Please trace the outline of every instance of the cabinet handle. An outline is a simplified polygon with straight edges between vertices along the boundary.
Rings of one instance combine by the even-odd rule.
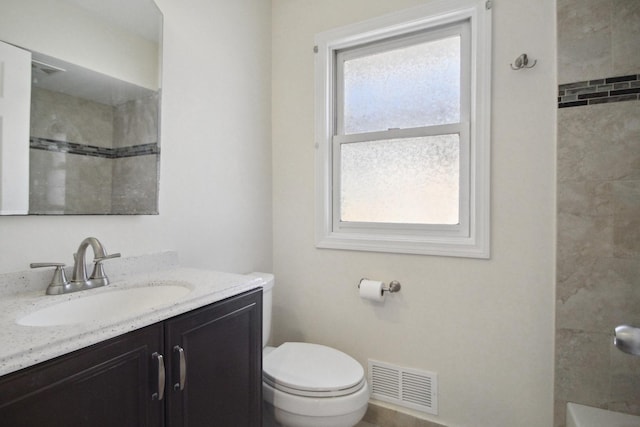
[[[177,345],[172,349],[176,352],[178,352],[179,358],[179,382],[174,384],[174,390],[178,390],[182,391],[184,389],[186,378],[186,361],[185,356],[184,349]]]
[[[158,363],[157,377],[158,381],[158,391],[152,394],[152,400],[162,400],[164,396],[165,382],[165,371],[164,360],[162,355],[156,352],[152,353],[152,358],[157,359]]]

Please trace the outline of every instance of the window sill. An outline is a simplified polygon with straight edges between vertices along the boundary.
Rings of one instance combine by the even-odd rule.
[[[446,256],[485,259],[490,258],[489,239],[485,236],[480,236],[475,239],[468,237],[450,237],[436,238],[423,236],[409,235],[372,234],[335,232],[320,235],[316,241],[316,247],[323,249],[332,249],[362,251],[424,255]]]

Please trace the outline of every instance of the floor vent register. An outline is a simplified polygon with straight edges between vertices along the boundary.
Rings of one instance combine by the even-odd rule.
[[[368,378],[372,391],[372,398],[427,413],[437,415],[438,411],[437,400],[437,373],[402,367],[374,360],[368,359]]]

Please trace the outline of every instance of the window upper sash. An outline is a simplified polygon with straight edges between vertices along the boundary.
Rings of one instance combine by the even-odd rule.
[[[395,36],[385,40],[380,40],[359,46],[333,51],[334,57],[334,88],[333,98],[334,102],[333,109],[335,116],[333,120],[333,135],[345,135],[345,110],[344,64],[348,61],[426,43],[433,42],[458,36],[460,41],[460,58],[459,83],[460,87],[459,106],[459,123],[468,122],[471,114],[470,78],[471,74],[471,41],[470,22],[468,18],[463,20],[441,25],[435,28],[430,28],[415,32],[408,35]]]

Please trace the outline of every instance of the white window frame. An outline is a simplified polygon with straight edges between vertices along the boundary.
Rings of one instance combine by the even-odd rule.
[[[316,144],[316,246],[322,248],[482,258],[490,258],[489,228],[490,224],[490,105],[491,83],[491,11],[484,0],[437,0],[422,6],[379,18],[321,33],[316,35],[315,90],[316,114],[315,118]],[[396,39],[419,33],[447,34],[451,29],[468,28],[468,45],[462,44],[462,70],[461,102],[469,106],[461,108],[460,123],[409,129],[401,129],[363,134],[342,135],[341,122],[338,117],[335,85],[339,83],[337,79],[338,53],[347,50],[364,51],[366,44]],[[456,225],[401,224],[340,222],[339,191],[340,144],[399,137],[422,136],[445,133],[460,133],[460,223]]]

